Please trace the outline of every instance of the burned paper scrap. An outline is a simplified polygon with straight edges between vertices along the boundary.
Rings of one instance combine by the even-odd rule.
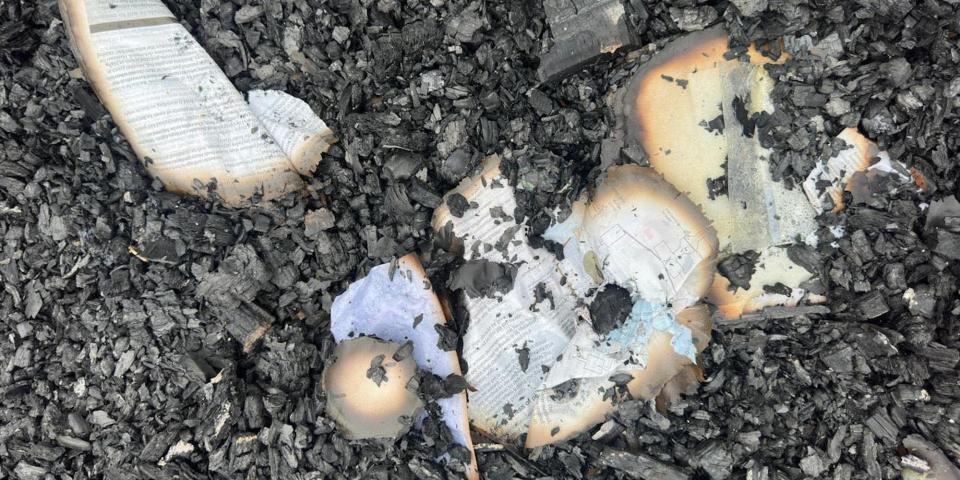
[[[278,145],[287,157],[295,170],[302,175],[309,175],[316,169],[323,155],[336,140],[331,131],[306,103],[283,92],[275,91],[253,90],[248,93],[249,108],[259,120],[267,133]]]
[[[570,290],[564,287],[556,258],[546,250],[533,248],[528,244],[525,229],[512,218],[516,205],[513,190],[501,175],[499,157],[489,157],[484,161],[482,173],[463,181],[459,187],[447,194],[445,203],[434,212],[434,228],[439,232],[448,232],[463,244],[465,259],[515,267],[510,278],[500,279],[498,288],[476,290],[480,295],[465,298],[470,315],[470,326],[464,337],[463,356],[470,367],[465,379],[477,390],[470,393],[469,414],[474,428],[498,439],[517,441],[527,430],[534,397],[547,375],[542,366],[549,366],[568,344],[576,329],[577,317],[576,312],[577,300]],[[469,208],[464,212],[450,209],[451,198],[465,198]],[[518,362],[517,353],[527,345],[526,362]]]
[[[411,254],[399,259],[394,263],[374,267],[365,277],[356,281],[342,294],[335,299],[331,311],[331,331],[335,340],[341,342],[359,336],[370,336],[400,344],[412,342],[412,357],[418,366],[442,378],[462,374],[456,349],[445,351],[440,348],[441,340],[437,327],[446,324],[446,318],[426,274],[415,255]],[[468,478],[478,478],[477,467],[468,423],[466,395],[462,392],[438,401],[445,422],[457,443],[467,448],[473,457],[467,473]]]
[[[581,199],[573,205],[571,214],[563,223],[552,226],[543,236],[564,246],[565,259],[580,267],[585,272],[596,269],[604,273],[600,282],[592,275],[580,275],[593,281],[589,288],[607,283],[620,285],[652,302],[671,303],[677,312],[699,301],[710,285],[715,268],[714,257],[718,248],[715,232],[698,208],[653,170],[632,165],[612,167],[591,200]]]
[[[805,299],[812,302],[821,300],[818,296],[814,296],[800,287],[803,283],[812,278],[812,273],[791,260],[786,246],[773,246],[761,251],[754,262],[754,271],[749,280],[749,284],[744,286],[734,286],[729,278],[721,274],[716,274],[708,296],[711,302],[717,306],[719,314],[726,319],[735,319],[746,313],[756,312],[770,306],[795,306]]]
[[[159,0],[120,2],[105,0],[60,0],[60,10],[75,54],[87,79],[148,171],[172,191],[202,195],[207,193],[205,185],[215,182],[217,195],[229,204],[239,204],[255,198],[269,199],[303,188],[300,173],[309,173],[334,138],[328,127],[302,102],[279,92],[252,95],[251,108],[210,56]],[[277,119],[295,119],[294,126],[278,124]]]
[[[324,369],[322,383],[327,396],[327,412],[342,428],[345,437],[351,439],[384,438],[396,438],[408,430],[422,409],[422,402],[418,396],[416,378],[417,365],[412,356],[397,356],[404,345],[371,337],[360,337],[343,341],[338,344]]]
[[[628,23],[625,8],[621,0],[544,0],[543,5],[554,43],[550,50],[542,56],[538,74],[541,81],[552,81],[561,79],[573,73],[606,54],[610,54],[635,42],[633,32]]]
[[[745,311],[802,298],[805,292],[798,287],[812,275],[791,261],[780,248],[801,239],[813,241],[810,235],[817,230],[815,214],[807,205],[803,192],[772,180],[768,161],[771,152],[760,144],[757,125],[763,116],[772,112],[773,106],[770,98],[773,82],[763,65],[775,62],[751,47],[742,58],[729,58],[727,34],[719,27],[683,36],[669,44],[638,71],[626,89],[618,93],[615,100],[622,110],[621,121],[625,143],[642,147],[654,169],[701,208],[717,232],[721,257],[753,251],[760,254],[751,288],[728,291],[729,280],[718,274],[711,289],[710,300],[717,305],[725,318],[735,318]],[[784,295],[766,295],[762,287],[775,284],[786,285],[791,291]]]
[[[502,441],[516,441],[525,433],[527,448],[565,440],[602,421],[613,409],[616,386],[623,385],[637,398],[652,398],[688,365],[696,363],[696,356],[709,340],[708,309],[693,304],[709,287],[717,239],[697,209],[651,170],[631,165],[610,170],[592,200],[579,202],[570,218],[554,228],[549,237],[565,245],[566,257],[562,261],[546,250],[529,245],[526,228],[515,219],[516,202],[513,189],[500,174],[499,159],[491,156],[478,176],[467,179],[446,197],[462,196],[470,207],[459,213],[444,205],[435,212],[434,228],[449,233],[463,244],[465,261],[513,265],[512,277],[498,288],[465,293],[465,304],[470,316],[470,327],[465,336],[463,354],[470,367],[466,379],[476,390],[470,394],[470,414],[474,427]],[[625,289],[629,306],[611,329],[595,329],[584,306],[607,289]]]
[[[892,161],[888,153],[880,151],[878,146],[854,128],[847,128],[836,137],[845,143],[846,147],[824,161],[818,163],[803,183],[803,189],[811,203],[817,212],[828,211],[838,212],[845,207],[844,192],[851,192],[855,200],[866,201],[872,194],[877,181],[875,177],[893,175],[902,183],[910,181],[912,177],[907,169],[898,163]]]

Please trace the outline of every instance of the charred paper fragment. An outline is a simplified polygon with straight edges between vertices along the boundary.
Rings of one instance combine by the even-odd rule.
[[[419,367],[442,378],[462,374],[456,349],[441,349],[441,336],[437,327],[445,326],[446,318],[424,270],[416,256],[411,254],[390,263],[375,267],[363,278],[356,281],[342,294],[335,299],[331,311],[331,331],[335,340],[339,343],[358,336],[371,336],[398,344],[412,344],[412,358]],[[466,395],[462,392],[449,397],[437,399],[445,422],[456,442],[473,452],[473,446],[468,423]],[[478,478],[475,456],[467,472],[468,478]]]
[[[564,245],[565,259],[587,272],[592,260],[603,273],[603,281],[621,286],[651,302],[674,305],[676,311],[696,303],[706,293],[715,270],[716,234],[698,208],[653,170],[632,165],[611,168],[591,199],[583,198],[574,204],[570,216],[563,222],[545,231],[544,238]],[[577,278],[589,278],[594,281],[585,288],[598,286],[592,276],[580,274]]]
[[[173,192],[205,195],[209,184],[216,185],[216,194],[228,204],[238,204],[257,198],[269,199],[303,188],[302,174],[309,174],[319,161],[319,157],[335,140],[331,131],[303,102],[280,92],[251,92],[249,105],[202,47],[176,19],[160,0],[121,2],[106,0],[60,0],[60,10],[75,54],[89,82],[148,171]]]
[[[847,128],[836,137],[848,146],[836,154],[817,164],[803,183],[803,188],[810,202],[818,212],[827,211],[841,211],[845,206],[844,193],[849,191],[857,203],[865,203],[874,194],[879,182],[877,177],[894,175],[900,184],[910,181],[912,177],[907,169],[898,163],[892,161],[888,153],[879,151],[879,147],[854,128]]]
[[[812,242],[811,233],[816,231],[815,213],[807,206],[803,192],[774,181],[770,173],[769,160],[770,151],[760,144],[757,124],[774,110],[770,95],[774,83],[763,65],[776,62],[752,47],[739,58],[732,58],[726,33],[718,27],[684,36],[670,43],[639,70],[626,89],[615,95],[614,102],[622,108],[621,131],[626,146],[635,145],[642,148],[654,169],[701,208],[716,230],[721,258],[751,251],[759,253],[749,289],[732,288],[730,281],[718,273],[708,296],[727,319],[770,305],[794,303],[806,294],[798,287],[812,275],[788,259],[784,247],[800,238]],[[781,283],[792,291],[768,296],[763,287]]]
[[[327,412],[341,427],[345,437],[352,439],[383,438],[396,438],[408,430],[422,407],[422,403],[417,394],[416,370],[417,365],[414,359],[408,356],[398,360],[397,352],[402,348],[401,344],[385,341],[372,337],[360,337],[339,342],[323,372],[323,387],[327,395]]]
[[[613,53],[622,47],[631,45],[636,41],[627,20],[626,12],[622,0],[544,0],[543,5],[554,43],[550,50],[542,56],[538,74],[541,81],[555,81],[570,75],[604,55]]]
[[[651,170],[632,165],[611,169],[591,200],[580,200],[568,220],[551,228],[544,237],[564,245],[565,258],[560,260],[547,250],[529,245],[526,227],[513,220],[516,207],[514,191],[500,172],[499,157],[489,157],[478,176],[467,179],[447,196],[462,195],[472,207],[456,215],[444,206],[435,211],[434,229],[451,233],[463,246],[465,260],[514,265],[515,271],[508,289],[485,290],[486,295],[465,295],[465,305],[470,315],[470,327],[465,335],[463,354],[470,367],[466,380],[476,389],[470,396],[470,414],[474,427],[502,441],[515,442],[526,433],[525,445],[530,448],[565,440],[603,421],[613,409],[618,387],[639,398],[652,398],[696,360],[696,356],[709,340],[710,322],[707,307],[695,304],[712,281],[716,238],[697,208]],[[618,289],[626,290],[629,308],[594,308],[594,315],[615,315],[615,319],[591,319],[587,308],[599,291],[607,302],[624,300]]]

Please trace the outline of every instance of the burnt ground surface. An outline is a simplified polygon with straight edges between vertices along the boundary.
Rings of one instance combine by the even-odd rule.
[[[538,187],[521,198],[526,219],[535,231],[545,228],[553,205],[570,201],[598,174],[603,143],[615,121],[604,97],[640,65],[645,55],[630,47],[560,82],[540,84],[536,70],[551,38],[539,1],[384,0],[186,0],[167,3],[243,91],[257,87],[283,89],[308,101],[341,137],[303,194],[242,210],[166,193],[145,172],[90,89],[77,74],[53,0],[0,0],[0,380],[0,478],[459,478],[457,461],[443,467],[432,459],[451,449],[446,432],[433,423],[394,442],[346,442],[323,412],[322,364],[332,348],[328,327],[331,300],[365,270],[409,251],[419,251],[441,287],[454,257],[435,253],[428,222],[443,193],[472,170],[484,154],[510,152],[512,172]],[[816,48],[776,69],[778,115],[759,126],[777,153],[771,169],[786,183],[804,177],[841,128],[854,125],[925,179],[927,193],[902,188],[824,217],[824,225],[845,225],[846,238],[800,254],[830,298],[828,311],[788,311],[718,328],[704,359],[706,379],[700,391],[661,415],[639,402],[627,402],[596,441],[590,432],[571,442],[530,452],[481,448],[479,465],[486,478],[807,478],[894,478],[899,476],[898,444],[908,433],[920,434],[955,456],[960,450],[960,380],[958,370],[960,242],[955,221],[925,229],[925,203],[956,193],[960,144],[960,59],[957,0],[631,0],[627,5],[638,46],[648,46],[712,23],[726,23],[736,43],[777,38]],[[251,323],[271,322],[272,330],[247,354],[235,339]],[[617,162],[637,161],[635,152],[613,153]],[[659,474],[642,470],[656,461]]]

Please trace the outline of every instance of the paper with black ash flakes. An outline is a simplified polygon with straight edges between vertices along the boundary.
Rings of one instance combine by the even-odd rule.
[[[473,284],[473,291],[462,287],[469,282],[461,278],[454,286],[463,288],[471,325],[464,337],[463,355],[470,368],[466,377],[475,390],[470,393],[470,416],[474,427],[502,441],[515,441],[525,433],[527,448],[564,440],[601,421],[613,410],[614,378],[619,375],[634,395],[650,399],[686,366],[695,363],[697,354],[709,338],[709,321],[706,309],[695,304],[712,280],[716,238],[698,210],[649,169],[633,166],[611,168],[593,200],[578,202],[571,216],[546,236],[565,245],[566,259],[560,260],[549,251],[529,245],[526,228],[513,217],[517,207],[514,192],[501,173],[499,157],[489,157],[479,175],[469,178],[447,196],[447,203],[435,212],[434,227],[463,243],[465,261],[479,284],[494,284],[493,289]],[[590,325],[587,307],[598,287],[616,284],[630,291],[633,304],[627,319],[614,330],[601,335]],[[480,262],[491,267],[481,273],[469,266]]]

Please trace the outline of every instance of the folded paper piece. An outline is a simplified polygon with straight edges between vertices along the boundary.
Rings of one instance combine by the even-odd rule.
[[[360,336],[370,336],[400,344],[412,342],[412,355],[419,367],[441,377],[462,374],[456,350],[444,351],[439,348],[440,336],[436,327],[446,323],[446,318],[426,274],[415,255],[410,254],[392,263],[374,267],[365,277],[356,281],[342,294],[335,299],[331,311],[331,331],[337,343]],[[461,393],[438,401],[445,422],[456,441],[470,450],[473,457],[467,477],[479,479],[467,417],[466,395]]]
[[[319,156],[336,140],[328,127],[301,101],[280,92],[252,92],[249,105],[205,50],[176,19],[160,0],[117,1],[113,0],[60,0],[60,10],[75,54],[89,82],[148,171],[172,191],[205,195],[207,183],[216,182],[216,193],[227,203],[238,204],[257,197],[270,199],[304,187],[300,174],[310,174],[319,161]]]
[[[813,241],[809,236],[818,229],[815,217],[800,189],[790,189],[772,179],[768,162],[770,151],[760,144],[756,127],[759,117],[774,110],[770,95],[774,83],[763,66],[774,62],[754,48],[749,49],[745,59],[729,58],[728,36],[718,27],[684,36],[669,44],[642,67],[615,100],[622,109],[622,127],[625,142],[640,146],[648,156],[651,166],[699,206],[717,231],[721,256],[754,251],[761,255],[749,290],[728,291],[729,281],[719,273],[709,295],[725,318],[737,318],[741,313],[772,304],[794,303],[805,294],[798,287],[812,275],[790,260],[781,247],[802,239]],[[762,286],[780,283],[794,289],[791,295],[765,295]]]
[[[711,279],[717,239],[696,207],[649,169],[629,165],[611,169],[591,200],[578,201],[570,218],[548,231],[547,237],[564,244],[565,260],[559,260],[549,251],[529,245],[525,226],[516,221],[514,192],[500,172],[499,157],[489,157],[478,176],[467,179],[447,196],[448,201],[461,195],[470,207],[464,212],[453,212],[446,204],[435,211],[434,228],[463,247],[466,265],[454,275],[454,286],[464,289],[471,324],[464,338],[463,356],[470,367],[466,377],[475,390],[470,393],[470,416],[475,428],[502,441],[518,442],[525,433],[527,448],[565,440],[602,421],[614,409],[612,398],[617,383],[610,378],[623,373],[630,393],[639,398],[654,398],[665,384],[691,365],[709,340],[709,310],[694,303],[705,293]],[[580,317],[590,317],[583,307],[611,285],[628,290],[633,305],[624,321],[610,331],[601,333]]]
[[[371,337],[361,337],[346,340],[338,344],[324,369],[322,383],[327,396],[327,414],[343,427],[344,436],[349,439],[396,438],[407,431],[422,410],[422,402],[417,395],[417,365],[413,357],[403,352],[401,344],[381,340]]]
[[[803,188],[810,202],[818,212],[829,210],[837,212],[844,208],[844,192],[849,191],[855,196],[866,197],[870,196],[872,177],[876,175],[896,175],[901,183],[910,181],[912,178],[908,170],[900,164],[892,161],[888,153],[879,151],[879,147],[854,128],[847,128],[840,133],[837,138],[845,142],[847,147],[825,161],[817,164],[803,183]]]

